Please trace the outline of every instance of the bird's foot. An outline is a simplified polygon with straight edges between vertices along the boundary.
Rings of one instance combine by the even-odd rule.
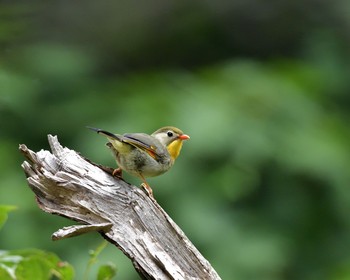
[[[121,179],[122,179],[122,169],[121,168],[117,168],[113,170],[112,175],[112,176],[117,177]]]
[[[142,183],[141,186],[145,191],[148,196],[154,199],[153,192],[152,188],[146,183]]]

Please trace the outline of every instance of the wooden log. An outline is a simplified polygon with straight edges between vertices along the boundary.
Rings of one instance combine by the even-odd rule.
[[[103,237],[116,246],[130,259],[141,277],[145,279],[221,279],[207,260],[203,257],[181,230],[155,200],[147,195],[139,188],[111,175],[112,169],[94,164],[74,151],[61,146],[56,136],[47,135],[51,151],[43,150],[35,153],[22,144],[19,148],[26,159],[22,165],[26,175],[29,186],[36,195],[38,206],[45,212],[66,217],[80,224],[58,230],[52,236],[53,241],[97,230]]]

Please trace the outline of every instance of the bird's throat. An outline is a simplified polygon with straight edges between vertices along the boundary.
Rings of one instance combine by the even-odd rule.
[[[174,160],[179,156],[182,146],[182,140],[180,139],[178,139],[174,141],[167,146],[167,149],[169,153],[173,160]]]

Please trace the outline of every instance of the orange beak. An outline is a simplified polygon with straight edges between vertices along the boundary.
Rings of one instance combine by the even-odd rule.
[[[190,139],[190,136],[186,135],[187,134],[183,134],[178,137],[178,138],[182,140],[186,140]]]

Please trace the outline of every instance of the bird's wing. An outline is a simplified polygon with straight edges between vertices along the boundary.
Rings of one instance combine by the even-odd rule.
[[[148,153],[152,158],[157,159],[161,157],[164,151],[160,148],[160,144],[158,140],[151,136],[147,134],[141,133],[128,133],[123,135],[122,141],[142,150]]]
[[[125,143],[142,150],[146,152],[153,158],[157,160],[163,156],[166,151],[166,148],[162,146],[160,142],[152,136],[144,133],[128,133],[123,135],[115,134],[101,129],[90,127],[86,127],[98,133],[106,136],[114,147],[118,150],[123,147],[116,147],[117,143],[119,142]]]

